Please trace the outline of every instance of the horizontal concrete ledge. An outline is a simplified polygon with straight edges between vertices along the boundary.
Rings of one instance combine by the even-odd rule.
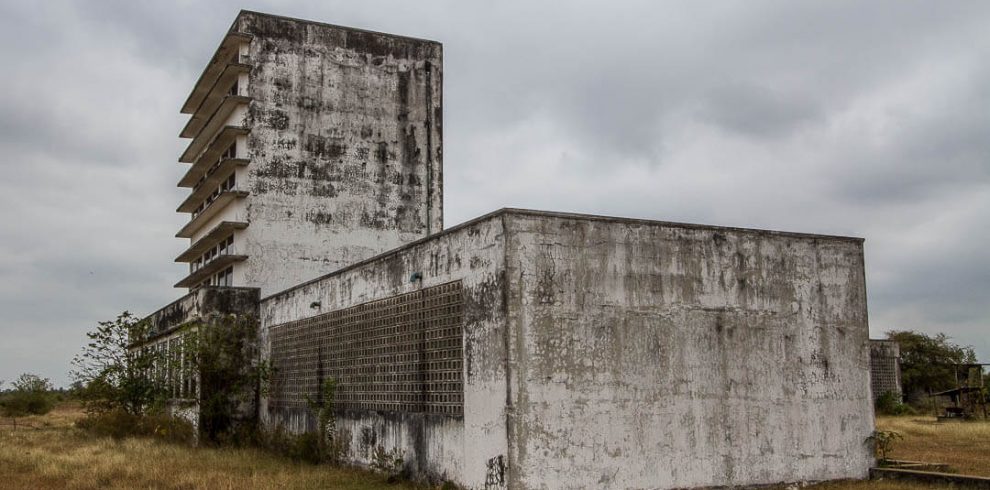
[[[893,468],[870,468],[870,478],[876,480],[893,480],[913,482],[927,484],[952,485],[965,488],[990,489],[990,478],[986,477],[905,469]]]
[[[758,483],[730,485],[722,485],[695,487],[678,487],[673,490],[780,490],[786,488],[802,488],[809,485],[824,483],[843,483],[864,481],[857,479],[839,479],[837,480],[811,480],[789,481],[783,481],[772,483]]]
[[[235,231],[247,228],[248,223],[244,222],[230,221],[223,221],[208,232],[202,238],[192,245],[175,259],[175,262],[186,263],[191,262],[198,257]]]
[[[943,463],[937,463],[906,460],[887,460],[884,468],[917,470],[924,471],[941,472],[948,471],[950,465]]]
[[[206,208],[190,220],[176,235],[177,238],[192,238],[195,233],[207,222],[234,201],[248,196],[249,192],[241,190],[233,190],[220,193],[218,197],[211,202]]]
[[[212,86],[215,79],[221,74],[223,69],[235,54],[234,50],[242,43],[249,42],[253,39],[253,35],[237,32],[228,32],[221,41],[211,60],[204,69],[179,112],[186,114],[194,113]]]
[[[241,254],[231,254],[227,255],[220,255],[210,261],[199,269],[193,272],[175,284],[174,287],[179,288],[183,288],[192,287],[214,274],[224,269],[229,265],[247,260],[248,256]]]
[[[250,160],[245,158],[225,158],[213,164],[210,168],[204,169],[202,166],[198,167],[191,167],[177,184],[178,187],[194,188],[194,193],[200,178],[206,173],[207,177],[216,174],[229,174],[231,168],[249,165]]]
[[[177,207],[176,211],[181,213],[186,212],[190,213],[214,191],[218,189],[223,181],[227,180],[236,170],[236,168],[247,165],[248,161],[241,159],[225,159],[218,163],[211,174],[208,170],[206,177],[199,186],[195,188],[181,204]]]
[[[240,75],[249,73],[253,66],[247,63],[231,62],[224,67],[221,73],[216,79],[213,84],[180,133],[179,138],[194,138],[210,119],[210,115],[216,113],[221,104],[230,96],[228,92],[236,83]]]

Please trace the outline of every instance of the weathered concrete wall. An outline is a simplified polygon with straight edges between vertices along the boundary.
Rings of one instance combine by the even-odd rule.
[[[870,339],[870,361],[871,391],[874,401],[885,393],[893,393],[899,400],[902,393],[899,344],[895,341],[889,340]]]
[[[867,321],[862,240],[541,213],[510,212],[506,215],[510,384],[508,488],[676,488],[866,477],[872,454],[862,442],[873,429],[868,373]]]
[[[456,280],[464,282],[464,418],[393,412],[351,411],[339,414],[338,425],[350,435],[353,460],[366,464],[374,444],[404,449],[415,472],[477,488],[678,488],[865,477],[872,458],[863,441],[873,428],[868,372],[867,324],[861,240],[855,239],[510,210],[503,210],[261,301],[264,331],[285,323]],[[265,422],[299,432],[316,428],[308,411],[265,407]],[[417,271],[423,274],[423,283],[409,281]]]
[[[505,421],[506,374],[505,369],[504,241],[501,216],[491,215],[457,227],[262,300],[261,315],[263,334],[269,347],[272,329],[290,322],[459,280],[463,291],[463,416],[447,416],[412,412],[348,411],[337,415],[337,428],[350,437],[350,456],[355,463],[368,464],[374,446],[403,449],[409,468],[420,476],[454,481],[472,488],[483,488],[488,475],[488,463],[507,453]],[[295,432],[315,429],[315,420],[309,410],[275,407],[264,400],[262,404],[262,420],[270,427],[280,426]],[[414,273],[421,274],[422,280],[410,280]],[[266,348],[262,356],[270,359],[271,351]]]
[[[259,288],[213,287],[204,287],[186,295],[146,317],[152,337],[163,336],[180,328],[187,323],[207,318],[212,315],[236,314],[241,315],[247,314],[257,316],[260,293]]]
[[[247,199],[249,227],[237,234],[235,245],[250,258],[235,267],[236,284],[257,285],[268,295],[442,230],[442,47],[437,43],[243,11],[231,29],[254,36],[249,47],[251,70],[247,90],[252,99],[247,120],[251,130],[248,140],[249,174],[241,187],[252,193]]]

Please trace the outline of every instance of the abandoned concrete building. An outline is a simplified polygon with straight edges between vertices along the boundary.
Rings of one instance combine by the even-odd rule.
[[[181,135],[192,140],[179,160],[191,165],[178,184],[192,190],[178,210],[192,216],[178,234],[191,244],[176,260],[190,263],[189,274],[175,285],[189,294],[148,317],[156,328],[150,345],[180,350],[184,324],[218,313],[257,314],[266,358],[276,368],[270,391],[257,408],[265,425],[297,432],[315,429],[315,421],[305,402],[327,378],[336,380],[337,427],[350,438],[349,460],[368,465],[373,448],[400,449],[412,474],[474,488],[686,488],[866,477],[873,455],[863,441],[873,431],[863,240],[852,238],[512,209],[503,209],[447,229],[442,228],[442,49],[439,43],[251,12],[241,11],[181,109],[191,116]],[[175,397],[196,399],[195,380],[182,380]]]

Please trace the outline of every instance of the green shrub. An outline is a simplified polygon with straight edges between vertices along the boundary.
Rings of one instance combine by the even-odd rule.
[[[284,456],[296,461],[314,464],[327,464],[336,465],[342,462],[342,458],[346,453],[346,447],[350,439],[350,433],[346,431],[338,431],[330,447],[331,442],[320,436],[321,432],[308,432],[300,434],[295,434],[287,432],[279,425],[275,430],[257,432],[254,441],[254,445],[277,455]]]
[[[878,459],[879,464],[882,466],[886,465],[889,460],[889,456],[893,448],[895,442],[904,438],[900,433],[893,431],[887,431],[875,430],[870,436],[865,439],[865,444],[873,444],[875,455]]]
[[[13,391],[0,396],[0,411],[4,416],[13,418],[31,415],[42,415],[50,412],[54,405],[54,401],[49,394],[42,392],[18,391]]]
[[[334,399],[336,391],[336,381],[331,378],[324,381],[320,386],[320,395],[315,401],[307,396],[307,403],[312,414],[317,418],[318,426],[317,432],[312,434],[308,433],[296,437],[298,437],[305,440],[307,455],[304,460],[311,458],[318,462],[326,462],[333,465],[340,464],[346,457],[349,449],[350,433],[337,430]],[[313,450],[313,454],[308,453]]]
[[[879,396],[875,403],[876,413],[882,415],[911,415],[916,413],[914,409],[907,405],[901,402],[900,396],[893,392],[888,391]]]
[[[16,427],[16,418],[31,415],[42,415],[48,413],[53,407],[55,401],[51,392],[52,388],[49,380],[29,373],[25,373],[12,383],[13,390],[0,395],[0,415],[13,419]]]
[[[92,414],[76,422],[77,427],[97,436],[119,439],[130,437],[153,437],[164,441],[190,444],[195,441],[195,431],[193,427],[188,421],[162,414],[136,415],[120,409]]]
[[[318,464],[324,461],[324,453],[321,438],[318,433],[306,432],[295,437],[289,452],[290,458],[314,464]]]
[[[394,448],[387,450],[382,446],[377,446],[373,451],[370,464],[371,468],[386,475],[390,483],[398,480],[402,474],[404,467],[404,451],[398,448]]]

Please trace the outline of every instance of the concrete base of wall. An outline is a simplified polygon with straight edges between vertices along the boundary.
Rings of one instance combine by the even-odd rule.
[[[961,488],[990,489],[990,478],[986,477],[914,470],[894,468],[870,468],[870,478],[876,480],[892,480],[905,481],[931,485],[957,486]]]

